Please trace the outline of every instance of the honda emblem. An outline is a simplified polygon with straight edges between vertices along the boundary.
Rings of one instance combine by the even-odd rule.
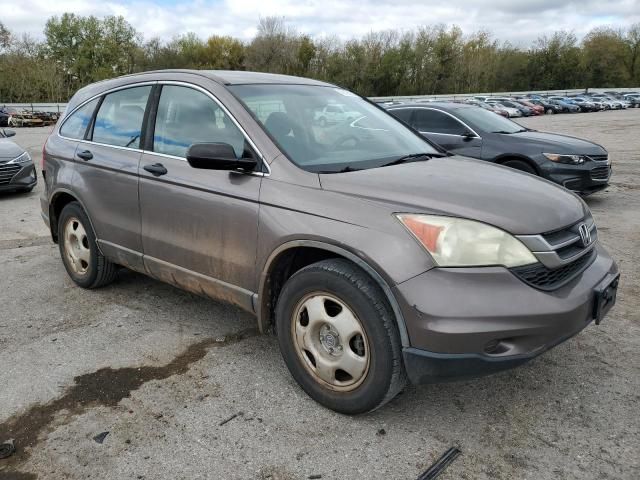
[[[585,223],[582,223],[578,228],[582,244],[583,247],[587,247],[592,241],[591,232],[590,230]]]

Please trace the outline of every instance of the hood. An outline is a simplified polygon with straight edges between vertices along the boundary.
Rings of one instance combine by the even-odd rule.
[[[498,227],[514,234],[538,234],[562,228],[581,220],[587,214],[587,207],[579,197],[552,183],[518,171],[483,161],[453,156],[425,161],[337,174],[320,174],[322,189],[389,204],[396,212],[413,212],[441,214],[478,220]]]
[[[532,131],[526,131],[508,135],[501,135],[501,139],[527,145],[531,147],[539,148],[540,152],[549,153],[573,154],[588,155],[602,155],[607,153],[605,149],[601,146],[592,142],[578,138],[565,135],[551,133]]]
[[[26,151],[10,140],[6,139],[0,139],[0,160],[11,160],[17,157]]]

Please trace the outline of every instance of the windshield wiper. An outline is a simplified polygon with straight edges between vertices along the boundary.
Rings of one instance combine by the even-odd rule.
[[[403,156],[397,159],[379,166],[382,167],[390,166],[417,161],[419,161],[422,159],[428,160],[432,158],[441,158],[447,155],[440,153],[416,153]]]
[[[494,131],[490,133],[503,134],[511,134],[525,132],[529,130],[523,128],[523,129],[518,130],[514,131]]]
[[[343,168],[338,170],[321,170],[316,173],[325,174],[342,173],[353,172],[361,170],[361,169],[350,167],[352,166],[347,166]]]

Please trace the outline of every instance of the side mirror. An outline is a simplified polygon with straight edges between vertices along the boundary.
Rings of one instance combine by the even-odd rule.
[[[3,129],[3,136],[6,138],[12,137],[16,135],[16,132],[12,130],[8,129]]]
[[[462,138],[463,136],[463,141],[467,142],[472,140],[472,139],[476,138],[476,136],[473,132],[469,131],[467,131],[463,133]]]
[[[226,143],[197,143],[191,145],[187,152],[186,158],[189,164],[194,168],[216,170],[240,170],[251,171],[256,167],[257,161],[253,158],[244,158],[238,159],[232,146]]]

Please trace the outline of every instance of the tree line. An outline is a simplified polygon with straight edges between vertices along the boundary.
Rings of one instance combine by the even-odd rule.
[[[409,31],[388,30],[370,33],[361,38],[342,41],[334,37],[313,38],[290,27],[283,18],[269,17],[260,19],[256,36],[248,43],[228,36],[213,35],[206,39],[187,33],[167,41],[160,38],[146,39],[122,17],[112,16],[101,18],[66,13],[47,20],[42,40],[9,31],[0,21],[0,102],[65,102],[79,88],[92,82],[125,74],[166,68],[225,69],[260,71],[304,76],[332,82],[367,96],[381,96],[568,89],[594,87],[640,87],[640,23],[625,29],[606,27],[594,28],[580,42],[571,32],[561,31],[539,38],[526,49],[494,38],[490,33],[482,30],[466,34],[457,26],[437,25],[425,26]]]

